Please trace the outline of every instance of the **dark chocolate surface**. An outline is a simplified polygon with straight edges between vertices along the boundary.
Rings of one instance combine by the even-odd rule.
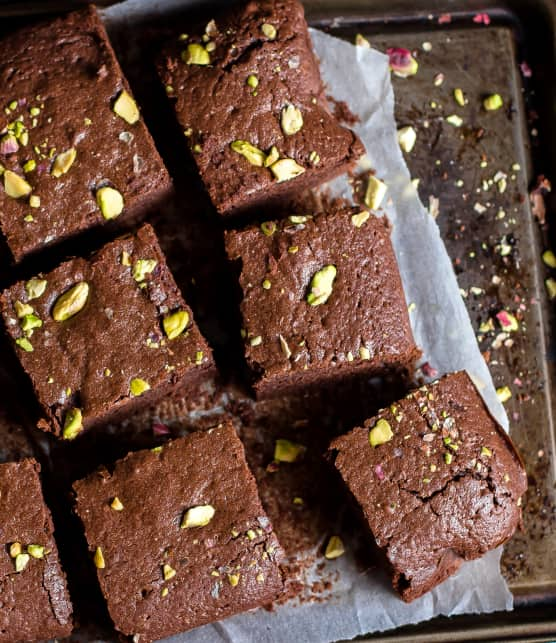
[[[39,298],[29,299],[25,282],[19,282],[4,292],[0,298],[5,325],[13,341],[25,338],[33,349],[31,353],[15,345],[20,362],[32,381],[35,392],[46,416],[39,426],[61,438],[67,412],[74,407],[82,410],[84,429],[107,419],[117,411],[129,412],[142,404],[154,401],[171,387],[188,378],[195,379],[213,365],[211,352],[193,320],[192,313],[185,303],[166,264],[153,229],[146,224],[133,236],[124,237],[107,245],[90,259],[72,259],[43,277],[47,284],[44,293]],[[54,307],[62,295],[82,281],[89,285],[89,295],[83,308],[74,316],[64,321],[53,319]],[[164,317],[177,311],[187,311],[189,322],[184,332],[174,339],[167,338],[162,325]],[[25,336],[15,310],[18,301],[33,308],[34,313],[42,322],[42,326],[34,329],[30,338]],[[155,261],[153,270],[140,283],[133,277],[137,262]],[[143,380],[151,387],[143,395],[133,396],[130,389],[132,381],[137,378]]]
[[[394,587],[406,601],[411,601],[429,590],[455,572],[464,560],[475,559],[509,539],[521,521],[521,497],[527,489],[527,478],[523,465],[509,438],[489,414],[480,396],[465,372],[457,372],[411,393],[348,434],[333,441],[328,452],[369,527],[379,548],[383,550],[392,569]],[[387,422],[393,434],[387,442],[374,447],[370,443],[370,432],[381,419]]]
[[[72,608],[66,585],[65,575],[59,562],[50,513],[44,502],[39,475],[40,468],[36,460],[29,459],[16,463],[0,464],[0,541],[1,545],[0,562],[0,641],[12,642],[24,640],[42,640],[68,636],[72,629]],[[17,573],[15,566],[17,559],[10,557],[10,548],[15,543],[20,543],[22,555],[29,557],[24,568]],[[30,556],[27,552],[28,545],[37,545],[43,548],[42,557]]]
[[[237,261],[241,269],[240,283],[243,294],[241,306],[246,356],[249,366],[259,378],[255,386],[259,394],[275,393],[283,387],[316,380],[330,380],[356,371],[379,375],[392,371],[413,371],[413,364],[419,353],[412,336],[402,284],[390,239],[390,228],[386,219],[371,215],[357,228],[351,217],[360,213],[357,209],[345,208],[333,213],[289,218],[283,221],[226,233],[227,252],[232,261]],[[314,275],[330,264],[337,269],[329,300],[319,305],[310,305],[308,300]]]
[[[168,49],[160,66],[160,74],[175,108],[178,119],[187,136],[203,181],[217,210],[222,216],[259,205],[268,200],[321,183],[347,170],[365,150],[356,135],[335,120],[327,105],[301,4],[295,0],[264,0],[260,2],[251,2],[208,23],[204,34],[191,34],[189,24],[183,29],[189,33],[188,39],[177,39]],[[269,168],[256,166],[229,147],[237,140],[246,141],[267,154],[274,145],[282,158],[293,159],[306,171],[295,179],[278,182]],[[287,136],[281,125],[281,113],[289,104],[302,111],[303,125],[299,131]],[[187,53],[189,45],[205,47],[210,65],[187,64]],[[248,83],[249,77],[256,78],[256,87]],[[269,35],[263,31],[263,25],[271,28]]]
[[[148,450],[133,453],[117,463],[111,473],[102,470],[75,484],[76,510],[83,522],[91,554],[100,546],[106,566],[98,571],[98,578],[116,628],[123,633],[139,635],[140,642],[157,639],[262,605],[276,598],[283,590],[282,576],[278,563],[283,554],[258,497],[255,481],[247,466],[243,447],[231,423],[167,443],[157,451]],[[186,512],[189,508],[209,505],[216,511],[206,526],[179,528]],[[176,573],[170,578],[164,578],[163,565],[168,565]],[[124,508],[116,512],[110,505],[116,496]]]
[[[106,224],[96,200],[96,190],[105,185],[116,188],[124,197],[124,210],[113,222],[121,225],[138,219],[170,190],[170,178],[141,118],[131,125],[113,111],[114,102],[123,90],[130,92],[96,10],[92,7],[16,32],[1,41],[0,83],[0,140],[4,139],[8,130],[20,117],[26,132],[20,139],[16,153],[3,154],[0,143],[0,166],[24,178],[40,201],[40,207],[30,207],[29,197],[11,198],[5,193],[4,180],[0,181],[0,228],[15,259],[19,261],[27,254],[86,230]],[[78,155],[66,173],[57,178],[51,174],[57,156],[73,147]],[[26,172],[23,167],[34,161],[35,168]]]

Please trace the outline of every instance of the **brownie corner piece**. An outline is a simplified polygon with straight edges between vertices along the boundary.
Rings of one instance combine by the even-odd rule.
[[[323,183],[353,167],[365,149],[354,132],[340,124],[329,110],[301,3],[296,0],[263,0],[247,3],[210,21],[203,32],[190,32],[186,39],[178,38],[168,47],[159,64],[159,72],[180,124],[186,134],[202,180],[218,212],[225,216],[247,211],[300,193],[306,189]]]
[[[491,415],[467,373],[462,371],[450,374],[411,393],[349,433],[333,441],[328,453],[379,549],[384,553],[391,572],[394,588],[407,603],[430,590],[457,571],[463,561],[476,559],[510,539],[521,522],[521,498],[527,487],[527,478],[521,458],[507,435]]]
[[[260,502],[255,481],[247,465],[243,446],[230,422],[214,428],[171,441],[158,449],[136,452],[117,462],[110,473],[103,469],[74,484],[75,508],[83,523],[90,552],[96,565],[100,586],[116,629],[127,635],[136,635],[140,641],[149,641],[187,630],[269,603],[283,592],[283,578],[279,563],[283,553]]]
[[[44,501],[39,474],[40,466],[33,458],[20,461],[0,464],[0,531],[2,546],[0,569],[0,591],[2,606],[0,613],[0,641],[33,641],[68,637],[73,628],[72,617],[72,606],[66,584],[66,579],[59,560],[50,513]]]
[[[106,225],[128,229],[171,193],[171,181],[122,72],[96,9],[92,5],[87,8],[13,32],[1,39],[0,85],[0,230],[14,259],[19,261],[28,255],[87,231]]]
[[[387,220],[356,208],[341,206],[317,215],[295,215],[278,222],[270,221],[238,231],[226,232],[226,248],[229,259],[239,270],[239,280],[242,292],[241,309],[246,360],[255,378],[255,389],[260,397],[273,396],[298,387],[333,382],[346,376],[361,374],[380,377],[406,377],[413,374],[414,364],[420,353],[414,342],[400,275],[390,238],[390,225]]]
[[[49,273],[13,285],[0,295],[0,306],[7,331],[21,364],[31,381],[45,419],[38,426],[60,438],[73,439],[85,430],[101,423],[114,420],[156,401],[179,386],[195,383],[214,369],[212,352],[194,322],[192,311],[184,301],[169,269],[152,227],[146,223],[135,234],[122,237],[106,245],[88,259],[77,258],[67,261]]]

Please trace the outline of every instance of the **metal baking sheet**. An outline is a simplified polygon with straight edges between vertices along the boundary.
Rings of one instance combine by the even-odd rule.
[[[550,274],[540,257],[555,237],[549,226],[541,226],[531,211],[528,194],[538,175],[556,176],[556,126],[554,93],[556,2],[484,2],[381,2],[317,0],[305,2],[310,24],[351,41],[362,32],[379,50],[396,45],[414,50],[421,67],[412,79],[394,79],[398,125],[413,125],[418,131],[417,145],[406,158],[425,205],[431,196],[439,199],[438,222],[457,273],[462,292],[497,385],[510,387],[513,396],[507,403],[513,437],[524,456],[531,485],[524,503],[524,528],[506,548],[502,569],[517,600],[515,613],[441,619],[386,635],[371,636],[369,640],[548,640],[556,635],[556,538],[555,493],[556,467],[553,387],[555,382],[554,351],[554,306],[547,301],[543,282]],[[173,121],[150,64],[165,27],[163,18],[160,25],[148,24],[141,31],[111,33],[115,47],[163,155],[187,201],[189,235],[183,240],[183,220],[176,215],[161,217],[157,229],[162,233],[171,267],[199,315],[202,328],[226,363],[236,357],[228,329],[233,304],[228,297],[204,297],[202,292],[218,286],[224,265],[219,233],[191,167],[183,164],[183,149],[176,150]],[[14,423],[31,424],[14,402],[14,391],[26,391],[27,384],[6,378],[6,431],[10,430],[9,458],[20,445],[23,453],[32,444],[42,456],[50,483],[48,492],[55,504],[66,481],[84,472],[69,466],[53,475],[69,455],[66,449],[49,450],[42,436],[29,428],[14,437]],[[129,449],[151,444],[147,428],[152,417],[167,418],[189,409],[186,401],[166,403],[132,425],[119,427],[115,435],[98,436],[92,443],[84,469],[93,469],[97,461],[114,459]],[[74,8],[78,2],[0,3],[1,32],[37,12]],[[502,309],[519,314],[520,330],[502,339],[495,316]],[[313,524],[305,531],[290,536],[313,543],[327,523],[326,509],[315,511]],[[491,115],[479,110],[481,96],[497,91],[507,99],[505,110]],[[104,617],[93,600],[81,618],[103,622]],[[461,129],[448,126],[443,118],[455,112],[465,120]],[[470,100],[466,107],[458,107],[452,95],[458,86]],[[57,514],[72,536],[75,528],[60,505]],[[140,46],[146,67],[139,70],[132,63]],[[234,414],[249,415],[250,409],[231,400]],[[189,13],[206,13],[213,5],[204,1]],[[477,13],[488,13],[490,25],[473,21]],[[496,175],[504,172],[507,188],[501,193]],[[210,423],[215,415],[199,413],[199,423]],[[494,319],[494,330],[479,331],[489,319]],[[437,74],[444,74],[444,84],[435,87]],[[71,538],[67,548],[83,546]],[[547,198],[547,213],[556,205]]]

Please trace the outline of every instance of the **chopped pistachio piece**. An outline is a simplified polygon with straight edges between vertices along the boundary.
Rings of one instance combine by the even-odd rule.
[[[181,57],[184,62],[189,65],[210,65],[210,53],[200,44],[196,43],[192,43],[187,46],[187,49],[182,52]]]
[[[87,282],[81,281],[71,288],[58,298],[54,306],[52,313],[54,320],[59,322],[66,321],[80,312],[85,306],[87,302],[89,294],[89,286]]]
[[[492,451],[487,447],[483,446],[482,448],[481,446],[481,456],[488,457],[492,457]]]
[[[115,113],[129,124],[134,124],[139,121],[140,116],[138,107],[132,96],[124,89],[119,95],[113,106],[113,110]]]
[[[15,542],[10,545],[9,552],[11,558],[16,558],[17,556],[18,555],[22,553],[22,548],[21,543],[17,542]]]
[[[67,173],[73,164],[77,156],[77,151],[73,147],[57,155],[52,166],[51,173],[56,179]]]
[[[11,170],[5,170],[4,175],[4,188],[7,195],[12,198],[17,199],[27,196],[31,193],[32,189],[27,181]]]
[[[269,167],[279,160],[279,152],[276,146],[272,146],[264,162],[264,166]]]
[[[259,336],[252,337],[249,342],[252,347],[258,346],[262,344],[262,336],[259,335]]]
[[[29,304],[25,304],[19,301],[15,301],[14,307],[16,314],[19,319],[24,318],[25,316],[33,314],[34,312],[33,308]]]
[[[261,27],[262,32],[268,39],[273,40],[275,39],[277,35],[277,31],[276,29],[272,24],[268,23],[264,23]]]
[[[77,408],[72,408],[66,413],[63,431],[63,438],[67,440],[73,440],[83,429],[83,424],[82,422],[83,418],[81,409]]]
[[[161,597],[166,597],[169,593],[169,589],[168,587],[164,587],[161,591]]]
[[[41,203],[40,198],[39,196],[35,195],[31,195],[29,199],[29,206],[32,208],[39,208]]]
[[[96,192],[96,200],[103,216],[106,220],[110,220],[116,218],[122,213],[124,206],[124,200],[122,194],[114,188],[107,186],[99,188]]]
[[[400,128],[397,132],[398,142],[402,150],[407,153],[411,152],[415,145],[417,136],[416,130],[411,126],[405,126],[407,127]]]
[[[460,88],[455,88],[453,94],[454,92],[454,98],[457,104],[463,107],[464,106],[466,105],[467,101],[464,94],[462,89]]]
[[[446,122],[447,122],[453,126],[458,128],[462,126],[463,124],[463,120],[460,116],[456,114],[452,114],[445,118]]]
[[[364,210],[351,216],[351,220],[353,227],[359,228],[369,219],[370,215],[369,211]]]
[[[15,341],[16,345],[26,352],[34,352],[34,348],[28,338],[23,337],[21,338],[17,338]]]
[[[236,140],[231,143],[230,146],[233,151],[241,155],[249,161],[249,163],[258,167],[263,167],[266,157],[264,152],[247,141],[241,140]]]
[[[510,388],[508,386],[504,386],[496,389],[496,392],[498,399],[501,403],[505,403],[511,399],[512,395]]]
[[[370,175],[369,177],[364,200],[365,205],[374,211],[379,208],[387,191],[387,187],[385,183],[376,178],[374,175]]]
[[[215,514],[215,510],[213,506],[209,504],[210,505],[201,505],[192,507],[185,512],[182,522],[180,526],[182,528],[202,527],[208,525],[214,516]]]
[[[545,264],[546,265],[551,268],[556,268],[556,256],[555,256],[553,251],[551,250],[546,250],[542,255],[542,259]]]
[[[272,285],[270,280],[269,279],[265,279],[262,283],[262,288],[266,290],[270,290]]]
[[[45,547],[40,545],[35,544],[31,544],[27,546],[27,553],[32,557],[36,559],[40,559],[44,558],[45,552]]]
[[[116,496],[116,498],[115,496],[110,504],[111,508],[116,511],[122,511],[124,508],[124,506],[120,499]]]
[[[376,447],[385,443],[389,442],[393,437],[393,433],[390,425],[385,419],[381,418],[376,423],[371,429],[369,433],[369,442],[372,447]]]
[[[326,547],[324,555],[326,559],[331,560],[335,559],[341,556],[345,553],[345,548],[343,542],[339,536],[331,536]]]
[[[147,274],[151,274],[156,267],[158,262],[153,259],[141,259],[136,261],[133,267],[132,274],[135,281],[140,282],[145,280]]]
[[[279,439],[275,441],[274,460],[280,462],[293,463],[297,461],[303,456],[306,451],[306,447],[303,445],[295,443],[285,439]]]
[[[307,222],[308,220],[312,218],[312,215],[290,215],[288,218],[291,223],[296,224],[303,224]]]
[[[19,553],[15,558],[15,571],[18,573],[22,572],[27,566],[30,560],[29,554],[25,553]]]
[[[164,318],[163,323],[163,327],[168,339],[172,340],[180,336],[189,324],[189,312],[182,310],[175,312]]]
[[[252,74],[248,76],[246,83],[248,86],[254,89],[258,87],[259,83],[258,77],[256,75]]]
[[[359,354],[361,359],[365,360],[369,360],[371,356],[370,353],[369,349],[365,346],[361,346],[359,349]]]
[[[42,327],[43,323],[41,319],[34,314],[27,314],[22,318],[21,326],[22,330],[26,333],[31,332],[33,329]]]
[[[33,172],[36,168],[36,162],[34,159],[30,159],[30,160],[25,163],[24,162],[23,169],[26,174],[27,173]]]
[[[335,265],[327,265],[315,273],[310,284],[310,291],[307,297],[307,301],[311,306],[315,306],[323,304],[328,300],[332,293],[333,285],[337,272]]]
[[[362,35],[363,34],[357,33],[355,39],[355,45],[368,49],[372,48],[371,47],[369,40]]]
[[[289,158],[285,158],[277,161],[270,166],[270,169],[279,183],[293,179],[305,172],[305,168],[300,165],[293,159]]]
[[[228,578],[229,582],[232,587],[236,587],[238,584],[240,579],[240,575],[239,573],[237,574],[228,574]]]
[[[37,299],[43,295],[46,289],[47,285],[47,280],[42,279],[33,278],[26,282],[25,287],[29,300]]]
[[[133,397],[137,397],[143,394],[151,388],[148,382],[142,379],[138,378],[133,378],[130,383],[130,392]]]
[[[547,291],[547,294],[550,300],[552,300],[556,298],[556,281],[554,278],[550,277],[545,280],[545,287]]]
[[[486,111],[494,111],[500,109],[503,105],[503,99],[498,93],[487,96],[483,101],[483,106]]]
[[[166,581],[170,580],[176,576],[176,570],[172,568],[169,564],[164,564],[162,567],[162,571],[164,580]]]
[[[95,566],[99,569],[104,569],[106,565],[103,553],[101,547],[97,547],[93,558]]]
[[[281,110],[281,127],[284,134],[288,136],[293,135],[301,130],[303,126],[303,117],[300,109],[291,104],[289,104]]]
[[[444,460],[447,465],[449,465],[451,464],[453,460],[453,454],[448,452],[444,454]]]
[[[272,236],[276,230],[277,227],[275,222],[271,221],[267,221],[262,223],[261,224],[261,231],[267,236]]]

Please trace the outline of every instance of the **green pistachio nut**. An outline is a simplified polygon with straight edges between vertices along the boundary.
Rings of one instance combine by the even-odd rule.
[[[7,195],[12,198],[17,199],[28,196],[31,193],[32,189],[27,181],[11,170],[6,170],[4,173],[4,188]]]
[[[138,397],[142,395],[146,392],[151,388],[148,382],[140,378],[133,378],[130,383],[130,392],[133,397]]]
[[[371,429],[369,433],[369,443],[373,448],[386,443],[390,441],[393,437],[393,433],[390,425],[385,419],[381,418],[376,423]]]
[[[82,412],[80,408],[72,408],[67,411],[65,418],[63,432],[63,438],[67,440],[72,440],[76,438],[79,433],[83,431]]]
[[[28,298],[30,300],[36,299],[42,296],[46,289],[47,285],[47,281],[43,279],[33,278],[26,282],[25,287]]]
[[[17,300],[14,305],[14,309],[19,320],[20,319],[25,317],[25,316],[33,314],[34,312],[33,308],[29,304],[25,304]]]
[[[385,183],[376,178],[375,176],[371,175],[369,177],[364,200],[365,205],[370,209],[375,210],[379,208],[387,191],[387,187]]]
[[[100,209],[103,216],[107,220],[113,219],[119,216],[122,212],[124,208],[124,200],[122,194],[114,188],[107,186],[99,188],[96,192],[96,198],[97,204]]]
[[[42,327],[43,323],[41,319],[34,314],[27,314],[22,318],[21,326],[22,330],[26,333],[30,332],[36,328]]]
[[[113,112],[129,124],[134,124],[139,121],[140,117],[139,110],[135,101],[131,95],[126,90],[122,90],[113,105]]]
[[[189,312],[182,310],[175,312],[164,318],[163,323],[163,327],[168,339],[172,340],[180,336],[187,327],[189,323]]]
[[[54,162],[52,166],[51,173],[56,179],[67,173],[73,164],[76,159],[77,155],[76,149],[72,147],[66,151],[62,152],[55,157]]]
[[[277,30],[276,29],[272,24],[268,23],[263,23],[261,27],[261,30],[264,35],[270,40],[272,40],[276,39],[277,34]]]
[[[293,159],[289,158],[281,159],[271,165],[270,169],[279,183],[293,179],[305,172],[305,168],[300,165]]]
[[[503,105],[503,99],[498,93],[487,96],[483,101],[483,106],[486,111],[494,111],[500,109]]]
[[[281,126],[282,130],[287,137],[295,134],[301,130],[303,126],[303,117],[300,109],[291,104],[289,104],[281,110]]]
[[[182,530],[184,528],[200,527],[208,525],[214,516],[216,511],[212,505],[208,504],[209,505],[203,505],[192,507],[185,512],[181,525]]]
[[[85,306],[87,302],[90,288],[87,282],[81,281],[67,291],[57,299],[53,309],[52,315],[55,321],[62,322],[67,320],[79,313]]]
[[[45,552],[45,548],[46,547],[35,544],[31,544],[27,546],[27,551],[30,556],[36,559],[40,559],[44,558]]]
[[[231,143],[230,146],[233,151],[241,155],[249,161],[249,163],[258,167],[263,167],[266,157],[264,152],[247,141],[241,140],[236,140]]]
[[[369,211],[364,210],[351,216],[351,222],[354,227],[359,228],[363,226],[365,222],[369,219],[370,215]]]
[[[16,345],[24,351],[27,352],[31,352],[35,351],[30,341],[25,337],[20,337],[22,338],[17,338],[15,341]]]
[[[333,285],[337,272],[335,265],[327,265],[315,273],[311,281],[309,294],[307,296],[307,301],[312,307],[326,303],[332,293]]]
[[[305,445],[298,444],[285,439],[279,439],[275,441],[274,460],[280,462],[293,463],[302,458],[306,450]]]
[[[104,569],[106,565],[103,553],[101,547],[97,547],[93,558],[95,566],[99,569]]]
[[[143,282],[146,278],[147,275],[152,273],[156,267],[158,263],[155,259],[141,259],[136,261],[133,267],[132,275],[135,281],[139,282]]]
[[[210,64],[210,53],[200,44],[196,43],[192,43],[188,45],[186,50],[182,52],[181,57],[184,62],[189,65],[198,65],[205,66]]]

